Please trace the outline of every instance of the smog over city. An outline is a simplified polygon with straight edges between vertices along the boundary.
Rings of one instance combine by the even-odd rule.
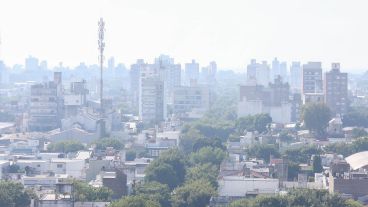
[[[185,1],[173,0],[0,0],[0,207],[288,207],[292,206],[361,207],[368,205],[368,26],[368,2],[361,0],[189,0]]]

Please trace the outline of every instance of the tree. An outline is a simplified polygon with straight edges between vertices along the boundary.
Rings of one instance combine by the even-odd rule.
[[[246,150],[246,155],[247,153],[248,157],[253,157],[262,159],[267,162],[271,161],[270,160],[270,156],[279,157],[280,155],[276,146],[275,145],[271,145],[263,144],[261,145],[256,145]]]
[[[128,150],[126,153],[125,157],[126,161],[131,161],[135,160],[136,156],[136,152],[132,150]]]
[[[268,129],[269,124],[272,122],[272,119],[269,114],[257,114],[253,116],[249,115],[244,117],[240,117],[236,122],[235,127],[236,125],[236,131],[240,134],[242,134],[245,130],[250,131],[257,131],[260,133],[266,132]]]
[[[161,205],[156,201],[150,200],[149,198],[142,196],[127,196],[117,201],[112,203],[109,207],[161,207]]]
[[[182,151],[186,153],[191,153],[193,150],[194,152],[194,147],[198,139],[199,140],[204,139],[204,136],[201,134],[200,133],[198,129],[196,129],[190,125],[185,125],[183,128],[182,132],[181,130],[181,136],[179,146]]]
[[[103,138],[95,141],[96,147],[96,149],[103,150],[104,150],[108,147],[112,147],[117,150],[119,150],[123,148],[124,146],[122,141],[118,139],[114,138]]]
[[[273,196],[261,196],[254,199],[240,200],[235,201],[230,204],[230,207],[289,207],[293,206],[298,207],[309,207],[313,206],[326,207],[364,207],[357,202],[350,200],[346,200],[340,196],[336,194],[330,194],[324,190],[320,190],[302,189],[300,190],[295,190],[291,191],[285,196],[279,196],[281,195]]]
[[[11,164],[10,166],[9,164],[8,171],[10,173],[16,173],[20,172],[20,168],[19,165],[15,164]]]
[[[211,197],[216,193],[215,189],[212,186],[208,181],[204,180],[197,180],[195,181],[186,183],[182,186],[175,189],[173,194],[172,197],[172,206],[175,207],[204,207],[208,205]]]
[[[85,201],[101,201],[106,202],[111,200],[112,191],[109,189],[105,187],[94,187],[84,182],[75,180],[73,182],[74,188],[74,192],[75,200],[84,202]]]
[[[207,138],[218,138],[224,141],[226,141],[230,134],[234,132],[234,127],[232,122],[226,121],[217,120],[216,122],[208,122],[208,120],[202,120],[195,124],[195,128],[199,130],[200,134]]]
[[[26,191],[21,183],[17,183],[9,181],[0,181],[0,206],[3,207],[26,207],[30,205],[32,196],[29,191]]]
[[[221,139],[217,138],[201,138],[196,140],[193,146],[193,152],[197,152],[199,150],[204,147],[209,147],[218,148],[224,150],[226,150],[226,148],[223,143]]]
[[[220,165],[226,155],[224,151],[222,149],[218,148],[207,147],[203,147],[197,152],[191,154],[190,159],[193,164],[201,164],[210,163],[216,165]]]
[[[145,177],[146,181],[156,181],[161,183],[166,184],[172,189],[184,182],[186,171],[186,165],[185,161],[184,156],[178,149],[172,149],[163,153],[149,165],[146,169],[146,175]]]
[[[350,199],[349,199],[345,201],[345,207],[362,207],[362,204],[357,201]]]
[[[186,182],[189,182],[197,180],[206,180],[217,190],[218,184],[217,180],[219,168],[216,166],[210,163],[206,163],[204,164],[199,164],[192,167],[188,169],[186,177]]]
[[[289,135],[289,133],[285,131],[281,131],[279,134],[279,138],[281,142],[289,143],[293,141],[293,136]]]
[[[289,207],[288,204],[288,202],[286,198],[281,196],[270,196],[268,197],[264,196],[260,196],[252,200],[251,199],[243,200],[239,200],[235,201],[230,204],[230,207]]]
[[[85,148],[84,146],[81,142],[74,140],[65,140],[67,141],[62,141],[54,143],[52,143],[48,146],[48,150],[54,152],[62,152],[64,153],[75,152],[86,149]]]
[[[316,173],[321,173],[323,170],[322,161],[320,155],[315,155],[313,158],[313,172]]]
[[[169,187],[165,184],[164,184],[157,182],[148,182],[138,186],[136,190],[136,194],[139,195],[143,196],[149,199],[150,200],[159,202],[162,207],[169,207],[171,206],[170,199],[170,194],[171,192]]]
[[[298,148],[290,149],[286,150],[283,154],[287,156],[289,161],[291,161],[297,163],[308,163],[310,160],[312,155],[317,155],[321,154],[321,149],[317,148],[318,147],[311,145],[313,146],[305,146]]]
[[[253,131],[255,130],[254,121],[254,117],[249,115],[250,116],[241,117],[237,119],[236,124],[235,123],[237,133],[242,134],[243,134],[245,130],[249,131]]]
[[[303,109],[302,116],[305,126],[310,130],[316,133],[317,136],[322,137],[325,135],[325,130],[328,125],[329,120],[330,122],[331,114],[330,110],[325,104],[321,104],[314,103],[306,105]]]
[[[259,132],[260,133],[266,132],[269,125],[272,121],[272,119],[269,114],[256,114],[254,117],[254,126],[255,130]]]
[[[288,164],[288,180],[295,180],[298,176],[300,169],[299,164],[291,161],[289,161]]]
[[[167,185],[172,189],[181,184],[181,183],[178,178],[174,169],[171,165],[161,162],[157,162],[153,161],[147,168],[146,171],[145,180],[149,182],[153,182],[155,181]]]
[[[361,127],[365,128],[368,127],[368,111],[366,107],[361,107],[359,108],[354,108],[350,109],[347,113],[343,115],[342,120],[344,126],[357,127]]]
[[[356,153],[368,150],[368,137],[360,137],[362,138],[358,138],[351,143],[352,144],[344,143],[338,143],[330,144],[325,147],[325,151],[327,152],[331,152],[343,155],[345,157],[350,155]]]
[[[355,149],[354,149],[352,144],[341,143],[337,142],[339,143],[333,143],[325,146],[324,150],[327,152],[339,154],[337,155],[343,155],[345,157],[350,155],[354,153],[355,153]]]
[[[367,130],[366,132],[364,128],[354,128],[352,131],[352,137],[355,138],[365,137],[368,136]]]

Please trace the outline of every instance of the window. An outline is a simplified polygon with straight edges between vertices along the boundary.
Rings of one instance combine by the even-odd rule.
[[[61,164],[57,164],[57,168],[62,168],[64,166]]]

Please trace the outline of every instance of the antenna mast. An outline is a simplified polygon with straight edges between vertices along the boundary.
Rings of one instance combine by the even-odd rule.
[[[100,115],[102,119],[104,116],[103,97],[103,66],[104,54],[103,56],[105,46],[104,37],[105,27],[105,23],[103,19],[101,17],[98,23],[99,28],[98,35],[98,46],[99,52],[100,70]]]

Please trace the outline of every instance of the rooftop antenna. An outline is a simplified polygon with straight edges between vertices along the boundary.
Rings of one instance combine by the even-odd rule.
[[[105,46],[104,37],[105,27],[105,23],[102,17],[99,21],[98,24],[98,48],[99,52],[100,70],[100,116],[99,125],[100,123],[99,130],[100,128],[99,134],[100,138],[106,137],[105,136],[105,125],[104,116],[103,95],[103,68],[104,54],[103,56]]]

